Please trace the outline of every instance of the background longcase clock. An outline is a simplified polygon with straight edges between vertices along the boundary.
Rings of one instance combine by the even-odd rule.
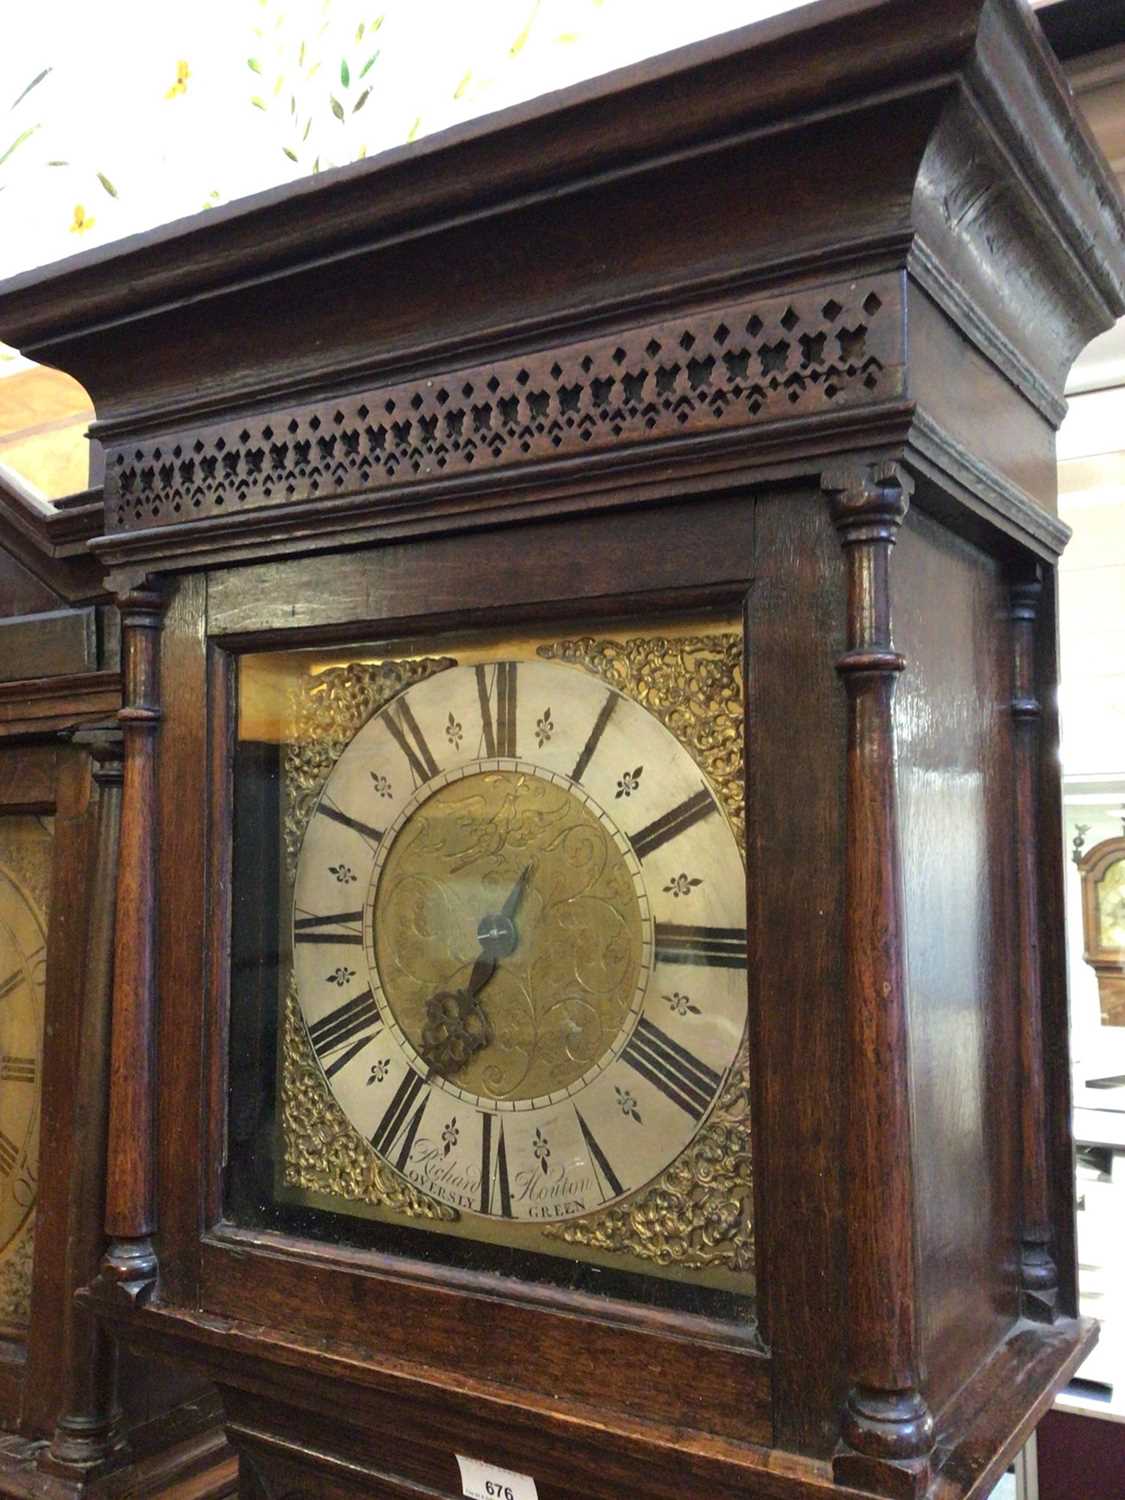
[[[652,621],[598,635],[448,639],[431,655],[398,649],[262,654],[241,659],[234,888],[247,908],[262,891],[249,872],[279,865],[277,977],[262,976],[262,955],[235,947],[235,976],[259,972],[248,990],[235,978],[232,1057],[272,1054],[253,1041],[253,984],[278,987],[277,1081],[261,1076],[262,1110],[247,1107],[248,1077],[232,1079],[232,1120],[277,1121],[276,1203],[254,1222],[296,1225],[290,1204],[427,1229],[464,1241],[453,1262],[501,1267],[578,1286],[628,1286],[648,1299],[706,1303],[689,1285],[747,1298],[753,1291],[752,1186],[746,1027],[741,627],[735,618]],[[260,1131],[240,1133],[232,1161],[231,1218],[244,1217],[272,1152]],[[322,1217],[319,1232],[378,1245],[379,1234]],[[260,792],[277,777],[278,808],[262,820]],[[261,848],[261,831],[285,841],[281,860]],[[442,1258],[436,1243],[415,1242],[421,1253]]]
[[[1125,1026],[1125,835],[1101,841],[1084,853],[1078,864],[1082,885],[1084,958],[1095,970],[1098,982],[1103,1025]]]
[[[114,720],[121,698],[117,621],[85,552],[85,540],[101,525],[100,491],[73,497],[46,517],[19,493],[0,484],[0,1427],[0,1494],[72,1497],[107,1493],[128,1482],[134,1495],[171,1494],[187,1475],[206,1497],[228,1494],[234,1482],[233,1462],[215,1423],[215,1397],[200,1380],[114,1350],[108,1335],[75,1305],[74,1292],[91,1277],[102,1254],[115,867],[121,778],[121,741]]]

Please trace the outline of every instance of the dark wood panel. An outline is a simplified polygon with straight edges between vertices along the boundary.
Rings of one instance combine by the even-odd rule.
[[[844,1094],[842,989],[843,835],[845,700],[834,666],[844,644],[845,615],[841,550],[820,492],[804,489],[761,496],[755,505],[755,580],[747,600],[747,801],[751,1001],[755,1114],[759,1296],[765,1336],[772,1352],[776,1446],[827,1457],[836,1445],[845,1388],[842,1324],[844,1227],[842,1160]]]
[[[89,994],[85,982],[90,915],[89,890],[94,871],[96,825],[91,763],[87,755],[73,751],[60,753],[60,774],[56,793],[54,847],[44,1028],[40,1176],[35,1235],[35,1269],[31,1313],[34,1335],[30,1344],[22,1426],[30,1436],[50,1437],[68,1389],[73,1338],[70,1324],[79,1314],[73,1303],[74,1290],[94,1273],[95,1265],[73,1263],[71,1209],[83,1207],[99,1216],[99,1195],[81,1182],[82,1127],[73,1112],[75,1075],[85,1072],[84,1083],[94,1083],[94,1097],[103,1099],[106,1083],[103,1058],[82,1056],[86,1003],[105,1003],[106,995]]]
[[[15,616],[58,609],[59,596],[21,564],[16,558],[5,552],[0,555],[0,617]]]
[[[971,329],[960,328],[911,280],[908,301],[912,343],[911,393],[924,404],[927,419],[956,446],[972,470],[991,472],[1052,514],[1057,510],[1057,478],[1054,453],[1054,431],[1031,401],[1015,384],[997,383],[995,369],[973,340]]]
[[[200,1081],[203,1055],[204,1015],[198,999],[205,992],[204,897],[207,839],[207,692],[204,642],[205,580],[199,577],[180,581],[167,607],[161,637],[162,722],[159,747],[158,784],[161,866],[165,874],[159,889],[158,923],[160,932],[158,1044],[160,1082],[157,1124],[158,1222],[160,1231],[162,1288],[169,1298],[193,1303],[197,1295],[197,1237],[201,1224],[202,1190],[199,1142],[201,1131]],[[185,1130],[189,1132],[193,1149],[185,1150]]]
[[[48,733],[109,720],[116,714],[121,702],[121,678],[116,670],[0,683],[0,738]]]
[[[1070,851],[1064,847],[1058,693],[1058,575],[1054,570],[1045,571],[1036,642],[1039,701],[1042,709],[1041,750],[1039,761],[1039,882],[1041,925],[1040,963],[1042,987],[1048,1199],[1054,1233],[1054,1255],[1059,1281],[1059,1304],[1065,1315],[1077,1316],[1078,1304],[1074,1150],[1071,1128],[1072,1110],[1064,880]]]
[[[897,691],[895,716],[907,928],[920,1321],[927,1398],[936,1415],[1019,1315],[1016,1273],[1019,1196],[1016,1148],[1019,1134],[1015,1060],[1012,887],[1013,811],[1009,757],[1011,692],[1004,582],[995,563],[919,515],[908,516],[891,562],[895,644],[907,660]]]
[[[339,1340],[351,1307],[378,1306],[378,1318],[363,1327],[364,1345],[353,1352],[377,1364],[401,1360],[440,1368],[502,1388],[548,1396],[565,1390],[571,1400],[598,1404],[607,1414],[614,1411],[751,1441],[768,1442],[771,1434],[768,1360],[732,1327],[725,1339],[689,1316],[623,1309],[618,1319],[613,1302],[563,1293],[530,1301],[516,1282],[455,1272],[413,1280],[410,1263],[368,1255],[362,1270],[353,1259],[292,1241],[294,1253],[285,1254],[282,1236],[269,1236],[269,1254],[253,1253],[253,1236],[243,1235],[237,1244],[203,1243],[201,1300],[208,1312],[227,1318],[270,1317],[305,1336]]]
[[[406,542],[363,551],[229,570],[212,575],[208,596],[208,630],[215,637],[244,640],[283,630],[331,631],[345,625],[357,632],[367,621],[388,628],[412,618],[469,617],[482,622],[489,611],[526,609],[574,618],[580,603],[619,612],[630,607],[629,594],[653,594],[690,605],[693,588],[715,595],[725,579],[735,599],[752,569],[752,532],[746,496],[696,500],[687,525],[662,508],[526,526],[517,532],[487,532],[436,539],[424,547]]]
[[[0,753],[0,812],[33,811],[53,811],[56,799],[59,756],[59,747],[51,743],[5,747],[4,753]]]
[[[98,666],[96,616],[94,606],[79,609],[55,611],[0,620],[0,681],[83,673],[95,670]]]

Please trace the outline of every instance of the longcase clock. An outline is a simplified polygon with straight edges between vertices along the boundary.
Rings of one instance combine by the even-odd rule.
[[[209,1497],[231,1492],[232,1462],[218,1427],[216,1398],[199,1379],[115,1350],[112,1339],[73,1300],[102,1254],[114,901],[121,776],[119,632],[85,545],[101,518],[101,490],[61,501],[51,512],[33,502],[11,480],[0,491],[0,1012],[0,1427],[0,1494],[70,1497],[115,1493],[172,1495],[184,1480]]]
[[[502,1496],[574,1499],[984,1495],[1097,1337],[1076,1306],[1056,739],[1054,439],[1069,362],[1124,309],[1122,209],[1025,5],[1003,0],[920,7],[893,0],[830,0],[0,287],[0,335],[75,374],[94,395],[106,458],[105,533],[91,543],[122,609],[126,670],[105,1256],[83,1303],[132,1346],[190,1362],[218,1384],[247,1500]]]
[[[1102,1024],[1125,1025],[1125,837],[1118,836],[1100,842],[1085,853],[1078,865],[1082,885],[1084,956],[1096,973],[1099,990]]]

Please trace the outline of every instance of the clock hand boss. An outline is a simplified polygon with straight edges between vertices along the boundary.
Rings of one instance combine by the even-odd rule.
[[[510,956],[518,944],[519,938],[514,919],[535,866],[530,862],[523,869],[499,913],[485,916],[478,925],[477,939],[482,949],[482,955],[497,959]]]
[[[530,862],[520,874],[500,913],[487,915],[478,923],[477,938],[482,948],[464,989],[438,992],[426,1002],[426,1021],[422,1036],[422,1056],[435,1070],[448,1077],[462,1069],[476,1053],[490,1044],[493,1039],[492,1027],[479,1001],[479,994],[495,973],[500,958],[510,956],[519,942],[513,918],[521,902],[534,867]]]

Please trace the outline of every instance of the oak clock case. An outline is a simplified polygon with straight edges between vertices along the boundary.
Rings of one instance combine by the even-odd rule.
[[[36,1495],[52,1500],[111,1494],[155,1495],[190,1473],[202,1496],[230,1493],[234,1467],[217,1420],[217,1398],[199,1378],[115,1348],[107,1331],[77,1305],[76,1294],[95,1274],[105,1246],[104,1219],[116,866],[122,774],[122,738],[115,721],[123,696],[117,612],[106,600],[103,577],[85,547],[103,521],[100,489],[62,498],[49,509],[34,505],[0,478],[0,1430],[0,1495]]]
[[[89,1302],[125,1341],[193,1363],[217,1382],[249,1497],[459,1494],[459,1455],[533,1476],[541,1498],[705,1495],[798,1500],[844,1492],[902,1500],[986,1493],[1097,1336],[1076,1305],[1055,690],[1056,434],[1068,365],[1125,307],[1121,208],[1028,8],[1017,0],[828,0],[0,287],[5,340],[82,378],[98,408],[108,487],[99,556],[112,570],[128,650],[108,1250]],[[717,759],[661,701],[662,674],[632,676],[633,642],[703,640],[733,616],[750,743],[731,757],[745,793],[748,916],[723,903],[742,820]],[[566,861],[542,842],[555,815],[605,854],[589,949],[554,930]],[[745,928],[746,969],[658,958],[669,926],[692,954]],[[745,983],[751,1133],[741,1093],[732,979]],[[601,763],[619,713],[645,746]],[[587,768],[577,764],[611,688],[621,694]],[[452,867],[490,829],[495,860]],[[546,818],[526,851],[514,836],[530,807]],[[661,819],[682,830],[641,858]]]
[[[747,1032],[741,631],[735,619],[703,617],[579,635],[467,636],[391,647],[244,655],[238,662],[240,718],[235,783],[229,1218],[458,1266],[743,1318],[752,1311],[753,1247]],[[262,933],[249,908],[266,900],[265,951],[239,936]],[[257,1079],[237,1066],[240,1055],[261,1058]]]

